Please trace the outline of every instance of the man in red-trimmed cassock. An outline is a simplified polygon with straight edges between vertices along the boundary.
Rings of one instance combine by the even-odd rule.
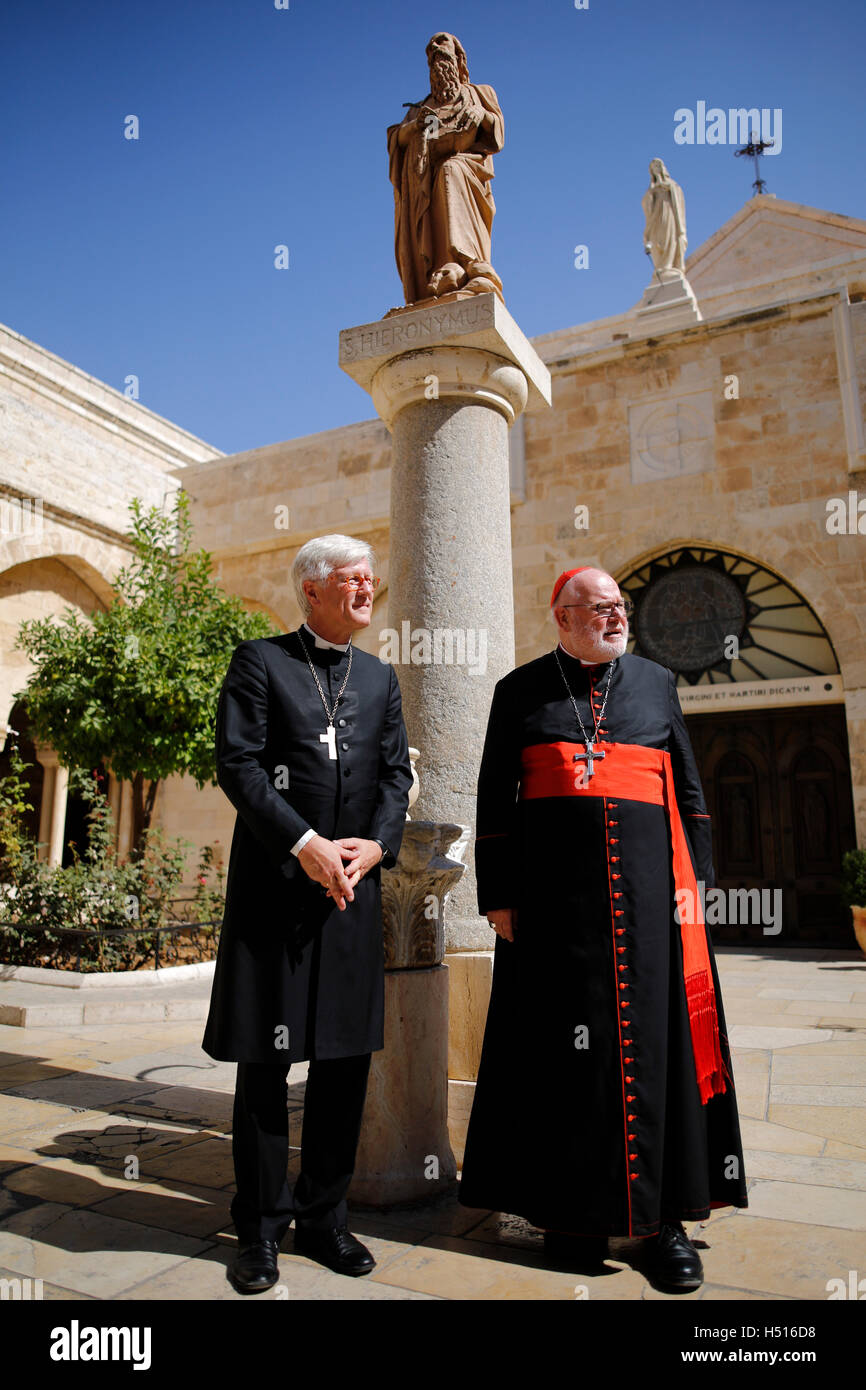
[[[604,1258],[608,1237],[645,1238],[648,1269],[661,1284],[685,1290],[702,1284],[702,1263],[681,1222],[704,1220],[714,1207],[747,1207],[742,1150],[720,989],[698,884],[714,887],[709,817],[671,670],[626,652],[629,606],[611,575],[586,565],[559,576],[550,603],[560,642],[554,651],[511,672],[495,688],[478,785],[476,857],[479,909],[497,933],[492,993],[465,1153],[460,1199],[465,1205],[517,1214],[545,1230],[546,1252],[583,1269]]]

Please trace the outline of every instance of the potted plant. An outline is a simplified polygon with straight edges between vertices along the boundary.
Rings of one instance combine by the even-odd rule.
[[[841,893],[843,900],[851,909],[855,935],[861,951],[866,955],[866,849],[856,849],[846,853],[842,860]]]

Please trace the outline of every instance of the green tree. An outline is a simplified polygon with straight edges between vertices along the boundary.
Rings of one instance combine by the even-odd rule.
[[[27,854],[27,840],[22,824],[23,813],[34,809],[32,803],[27,800],[30,793],[27,773],[28,765],[24,760],[17,745],[15,731],[8,731],[10,741],[9,769],[5,777],[0,778],[0,878],[5,878],[14,883],[17,879]]]
[[[102,761],[120,779],[132,782],[133,857],[138,856],[151,821],[160,781],[174,774],[191,774],[199,788],[215,781],[214,738],[217,697],[234,648],[241,640],[270,635],[277,631],[266,614],[246,612],[239,598],[224,593],[212,579],[212,560],[207,550],[192,551],[188,495],[178,490],[173,511],[143,510],[139,499],[132,499],[129,537],[135,557],[117,574],[111,606],[87,616],[68,606],[62,618],[29,619],[21,623],[17,641],[35,667],[25,688],[15,696],[25,701],[36,737],[52,744],[65,767],[95,768]]]

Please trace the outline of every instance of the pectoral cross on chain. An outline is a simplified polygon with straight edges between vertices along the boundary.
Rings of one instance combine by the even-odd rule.
[[[353,652],[351,643],[348,648],[348,661],[345,675],[332,707],[330,709],[315,668],[311,660],[302,635],[300,629],[297,635],[315,683],[326,714],[327,724],[326,731],[319,735],[319,741],[328,746],[328,758],[333,761],[337,761],[336,734],[333,722],[335,714],[347,685],[352,666]]]
[[[594,750],[595,739],[590,739],[586,741],[586,750],[585,754],[576,754],[572,756],[574,761],[584,761],[586,765],[585,769],[586,781],[588,782],[594,774],[594,759],[604,759],[606,756],[606,752],[602,750]]]
[[[335,728],[333,724],[329,724],[325,732],[319,735],[319,741],[328,745],[328,756],[330,760],[337,760],[336,739]]]

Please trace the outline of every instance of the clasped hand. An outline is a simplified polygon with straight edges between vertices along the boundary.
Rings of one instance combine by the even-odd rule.
[[[514,929],[516,925],[517,913],[515,909],[500,909],[491,911],[486,914],[488,922],[495,932],[505,940],[513,942],[514,938]]]
[[[374,841],[356,837],[344,837],[333,841],[316,834],[298,853],[298,859],[307,876],[327,890],[327,896],[332,898],[340,911],[345,911],[347,903],[354,900],[354,888],[363,876],[382,859],[382,847]]]

